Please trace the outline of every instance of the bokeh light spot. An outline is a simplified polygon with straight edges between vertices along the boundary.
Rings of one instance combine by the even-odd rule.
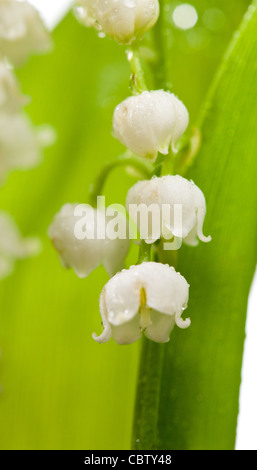
[[[226,19],[224,14],[223,11],[215,8],[210,8],[212,9],[207,9],[204,13],[202,18],[204,26],[208,29],[212,31],[217,31],[222,29],[225,25]]]
[[[193,28],[196,24],[198,20],[198,15],[196,9],[191,5],[186,3],[178,6],[175,9],[172,16],[174,23],[177,27],[181,29],[186,30]]]

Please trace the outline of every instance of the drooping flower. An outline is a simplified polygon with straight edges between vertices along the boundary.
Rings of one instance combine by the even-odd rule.
[[[49,34],[45,28],[41,19],[37,11],[32,5],[25,1],[9,0],[0,0],[0,57],[6,57],[13,65],[18,66],[22,64],[31,54],[44,52],[49,49],[51,43]]]
[[[129,344],[138,340],[144,334],[150,339],[156,342],[164,343],[169,341],[171,332],[176,323],[180,328],[187,328],[190,324],[190,319],[183,320],[181,316],[187,305],[189,293],[189,285],[183,276],[176,272],[174,268],[160,263],[152,262],[145,262],[139,265],[132,266],[127,270],[123,270],[110,279],[103,289],[100,298],[100,309],[104,330],[100,337],[93,333],[93,338],[100,343],[105,343],[112,337],[119,344]]]
[[[28,101],[27,97],[24,96],[20,91],[18,83],[11,69],[2,61],[0,61],[0,113],[14,113],[19,111],[21,107],[25,105]]]
[[[141,36],[155,24],[159,15],[159,0],[77,0],[76,3],[75,13],[80,22],[88,27],[92,26],[96,29],[108,35],[120,43],[125,44],[129,44],[136,38]]]
[[[166,239],[170,239],[174,238],[183,239],[183,242],[189,245],[194,246],[198,244],[198,238],[205,243],[211,241],[211,237],[203,236],[203,225],[206,212],[206,203],[205,198],[202,192],[194,183],[178,175],[174,176],[168,175],[161,177],[155,177],[150,180],[142,181],[135,184],[128,192],[126,202],[126,206],[132,220],[138,224],[139,233],[146,233],[145,241],[149,243],[153,243],[162,236]],[[152,229],[153,225],[149,219],[149,215],[143,219],[143,223],[148,223],[148,227],[142,227],[141,218],[137,218],[137,212],[130,209],[137,208],[142,204],[142,210],[146,211],[153,205],[159,209],[158,216],[159,218],[155,226],[154,233]],[[179,210],[179,216],[176,220],[175,211]]]
[[[109,238],[106,232],[109,220],[104,210],[94,209],[88,205],[66,204],[61,209],[56,215],[48,231],[48,234],[60,256],[61,261],[64,267],[69,268],[73,268],[78,277],[83,278],[87,276],[96,268],[101,264],[105,267],[110,276],[116,273],[122,266],[129,248],[129,240],[126,238]],[[78,216],[76,209],[79,208]]]
[[[149,91],[145,91],[138,95],[129,97],[116,107],[113,116],[113,133],[116,138],[138,156],[145,157],[155,161],[158,152],[168,155],[170,144],[174,152],[176,152],[175,144],[185,131],[189,122],[189,115],[187,110],[183,103],[173,94],[161,90]]]
[[[11,171],[15,169],[29,169],[37,166],[40,162],[42,157],[41,152],[41,145],[39,137],[36,130],[27,116],[21,113],[11,114],[2,113],[0,116],[0,181]]]
[[[23,238],[20,233],[14,221],[8,213],[1,211],[0,214],[0,280],[8,276],[12,273],[16,260],[25,258],[37,255],[39,252],[41,247],[40,242],[37,238]]]

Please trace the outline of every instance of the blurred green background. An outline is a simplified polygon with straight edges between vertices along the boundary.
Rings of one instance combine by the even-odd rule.
[[[25,235],[38,235],[43,241],[43,251],[37,258],[17,263],[15,274],[0,283],[0,382],[1,386],[0,405],[0,449],[129,449],[131,434],[140,343],[128,346],[118,346],[112,341],[104,345],[96,344],[91,337],[92,332],[100,333],[101,327],[98,300],[102,287],[109,278],[101,266],[85,280],[78,279],[73,272],[62,268],[47,236],[47,229],[55,213],[67,202],[86,202],[89,185],[107,159],[115,158],[124,148],[110,135],[113,108],[129,94],[129,70],[123,48],[107,38],[99,39],[96,32],[82,27],[70,13],[57,28],[54,34],[54,50],[48,55],[31,59],[18,74],[23,92],[33,98],[27,110],[35,124],[48,123],[55,128],[58,136],[56,144],[45,151],[43,163],[37,168],[28,172],[13,172],[1,190],[1,208],[10,212]],[[172,20],[172,13],[178,2],[166,1],[164,24],[167,32],[164,46],[169,60],[167,66],[174,91],[188,106],[193,124],[225,49],[249,2],[245,0],[217,0],[201,1],[190,2],[198,11],[198,24],[188,32],[177,29]],[[124,203],[127,190],[137,180],[117,169],[106,184],[107,203]],[[133,247],[126,264],[136,262],[136,251]],[[150,34],[145,39],[145,47],[152,43]]]

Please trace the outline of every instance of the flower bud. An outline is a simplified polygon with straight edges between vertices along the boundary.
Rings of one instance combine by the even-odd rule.
[[[160,90],[154,91],[146,91],[138,95],[129,97],[115,108],[113,119],[113,134],[117,139],[134,153],[139,156],[155,160],[159,151],[161,154],[168,154],[171,143],[173,152],[176,152],[175,144],[185,131],[188,125],[189,119],[188,111],[182,102],[173,94]]]
[[[0,280],[6,277],[12,273],[14,266],[16,260],[21,259],[28,257],[37,255],[41,249],[40,242],[37,238],[27,238],[23,239],[15,223],[9,214],[2,211],[0,213]]]
[[[105,267],[110,276],[116,273],[122,266],[129,248],[129,239],[116,238],[112,239],[108,238],[106,232],[109,219],[103,210],[95,209],[88,205],[66,204],[55,217],[49,229],[48,234],[52,241],[54,246],[59,254],[63,266],[67,268],[73,268],[78,277],[83,278],[89,275],[91,271],[95,269],[101,264]],[[81,231],[83,223],[83,233]]]
[[[159,214],[160,220],[157,221],[157,228],[154,237],[152,233],[152,221],[150,222],[147,217],[143,219],[145,224],[148,220],[148,227],[142,227],[141,218],[139,219],[138,227],[140,233],[146,232],[145,242],[152,243],[162,236],[167,239],[177,238],[183,239],[184,243],[193,246],[198,245],[198,238],[204,242],[209,242],[212,238],[203,236],[203,225],[206,212],[206,205],[205,198],[201,190],[192,182],[178,175],[174,176],[168,175],[161,177],[155,177],[150,180],[137,182],[128,192],[126,202],[127,209],[136,224],[138,221],[133,217],[133,212],[129,209],[130,205],[137,205],[144,204],[143,208],[146,212],[151,205],[156,205],[159,209]],[[176,224],[175,210],[180,210],[180,215]]]
[[[181,316],[187,305],[189,293],[189,285],[183,276],[176,272],[174,268],[160,263],[152,262],[145,262],[139,265],[132,266],[127,270],[123,270],[110,279],[103,289],[100,298],[100,308],[104,330],[98,338],[94,332],[93,337],[98,343],[105,343],[112,337],[119,344],[129,344],[138,340],[144,332],[146,337],[156,342],[163,343],[168,342],[170,334],[176,323],[181,328],[187,328],[190,324],[190,319],[183,320]]]
[[[41,160],[41,148],[36,131],[27,116],[19,113],[20,114],[0,114],[0,180],[4,178],[6,174],[15,169],[29,169],[38,165]]]
[[[159,4],[158,0],[77,0],[76,5],[75,12],[80,22],[86,26],[92,26],[99,31],[102,31],[120,43],[124,44],[128,44],[137,38],[141,36],[156,23],[159,13]]]
[[[49,47],[51,43],[49,34],[46,30],[37,11],[32,5],[25,1],[9,0],[0,0],[0,57],[6,57],[13,65],[18,66],[22,64],[32,53],[38,53],[46,51]]]
[[[4,62],[0,61],[0,112],[9,113],[14,113],[19,111],[21,107],[27,103],[28,99],[21,93],[16,79],[12,71],[7,66]]]

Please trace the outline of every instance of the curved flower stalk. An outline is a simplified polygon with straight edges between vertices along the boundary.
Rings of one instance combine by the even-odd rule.
[[[181,328],[187,328],[190,324],[190,319],[182,320],[181,315],[187,306],[189,291],[189,285],[183,276],[176,272],[174,268],[160,263],[150,262],[145,262],[139,265],[133,266],[116,274],[104,287],[100,297],[100,308],[104,330],[99,337],[94,333],[93,338],[100,343],[105,343],[112,337],[119,344],[129,344],[138,340],[143,332],[147,338],[159,343],[165,343],[169,341],[170,334],[176,323]]]
[[[51,44],[50,37],[37,11],[32,5],[25,1],[9,0],[0,0],[0,57],[4,57],[15,66],[21,66],[31,54],[44,52],[48,50]]]
[[[202,242],[207,242],[211,241],[211,237],[205,237],[203,234],[203,225],[206,212],[206,205],[205,198],[201,190],[192,182],[178,175],[174,176],[169,175],[161,177],[155,177],[150,180],[142,181],[135,184],[128,192],[126,201],[126,205],[132,219],[134,214],[129,210],[129,206],[133,204],[139,205],[144,204],[147,209],[153,204],[157,205],[159,209],[160,219],[160,223],[157,228],[157,233],[153,234],[151,231],[152,223],[148,224],[149,228],[148,235],[145,239],[146,242],[152,243],[162,236],[167,239],[176,238],[182,238],[184,243],[193,246],[198,245],[198,237]],[[176,224],[175,213],[175,208],[176,204],[181,213],[178,224]],[[139,232],[143,233],[139,220]]]
[[[23,259],[28,257],[35,256],[40,252],[41,246],[40,241],[36,238],[23,238],[20,233],[14,221],[9,214],[2,211],[0,213],[0,280],[8,276],[12,273],[16,260]]]
[[[159,4],[158,0],[76,0],[75,14],[81,23],[88,27],[92,26],[99,31],[103,32],[122,44],[129,44],[137,38],[139,38],[156,23],[159,15]]]
[[[155,160],[159,151],[161,154],[168,154],[170,145],[172,145],[173,152],[176,152],[176,143],[185,131],[189,122],[189,115],[187,110],[183,103],[174,94],[160,90],[154,91],[145,91],[138,95],[129,97],[116,107],[113,116],[113,135],[123,144],[138,156],[144,157]]]
[[[91,271],[95,269],[101,264],[105,267],[110,276],[116,273],[122,266],[129,248],[129,240],[120,238],[109,239],[107,232],[107,226],[109,219],[104,211],[105,210],[95,209],[88,205],[66,204],[55,217],[48,231],[48,234],[60,256],[61,261],[64,267],[69,268],[73,268],[78,277],[83,278],[89,275]]]
[[[15,169],[26,170],[30,169],[38,165],[42,159],[42,148],[40,134],[38,135],[36,129],[31,122],[27,115],[21,113],[13,114],[0,113],[0,182],[11,171]]]
[[[6,66],[8,65],[2,61],[0,61],[0,113],[14,113],[20,111],[21,107],[27,104],[29,100],[27,97],[22,94],[20,90],[19,85],[10,67]]]

